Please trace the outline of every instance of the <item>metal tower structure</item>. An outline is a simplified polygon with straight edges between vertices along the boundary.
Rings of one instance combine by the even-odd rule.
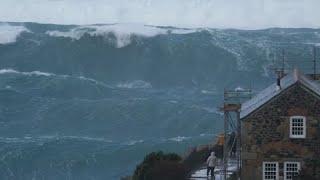
[[[311,57],[309,57],[305,59],[292,59],[288,58],[288,54],[283,48],[281,51],[281,57],[278,62],[273,61],[271,68],[274,72],[278,79],[280,79],[285,76],[286,76],[286,72],[290,72],[295,69],[298,69],[306,74],[306,75],[315,80],[320,80],[320,76],[318,64],[319,60],[318,53],[319,48],[317,46],[313,46],[312,48],[312,59],[310,59]]]
[[[252,89],[238,89],[234,90],[224,90],[224,103],[221,109],[224,113],[224,136],[223,159],[223,166],[224,180],[226,180],[229,172],[229,165],[236,163],[237,167],[236,171],[238,179],[240,177],[241,167],[241,124],[240,117],[241,103],[247,99],[251,98],[252,94]]]

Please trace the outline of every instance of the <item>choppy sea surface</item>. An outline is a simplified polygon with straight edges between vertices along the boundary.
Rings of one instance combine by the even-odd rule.
[[[43,179],[48,180],[73,180],[113,180],[132,173],[135,167],[148,152],[159,150],[174,152],[182,154],[192,146],[212,142],[222,130],[223,124],[222,115],[218,109],[222,102],[224,88],[243,88],[252,87],[255,92],[275,81],[270,69],[280,58],[280,49],[287,48],[286,57],[296,63],[286,63],[287,67],[299,66],[307,71],[312,67],[302,61],[311,59],[311,47],[320,45],[320,29],[271,29],[250,31],[227,29],[188,29],[120,24],[74,26],[27,23],[2,23],[0,25],[0,179],[9,180]]]

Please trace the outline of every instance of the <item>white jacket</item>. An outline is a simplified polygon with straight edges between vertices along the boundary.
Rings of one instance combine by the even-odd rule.
[[[214,152],[213,151],[209,157],[208,156],[207,162],[207,166],[210,167],[215,167],[217,162],[217,159]]]

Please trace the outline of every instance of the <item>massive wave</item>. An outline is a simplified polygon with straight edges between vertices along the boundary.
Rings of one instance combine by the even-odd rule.
[[[136,165],[147,152],[158,150],[174,151],[181,153],[191,146],[212,141],[222,129],[222,114],[217,110],[221,103],[224,88],[238,88],[253,87],[255,92],[275,80],[270,70],[274,62],[279,62],[281,49],[286,49],[286,58],[294,61],[287,61],[286,66],[300,65],[304,71],[310,69],[307,62],[311,59],[311,47],[320,44],[320,29],[271,29],[250,31],[229,29],[187,29],[124,24],[94,25],[87,26],[38,24],[32,23],[0,23],[0,179],[118,179],[123,175],[130,174]]]

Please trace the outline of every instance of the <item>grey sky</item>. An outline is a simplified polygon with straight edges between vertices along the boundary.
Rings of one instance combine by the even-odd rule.
[[[45,23],[68,24],[83,24],[106,23],[135,23],[155,25],[186,27],[200,27],[256,29],[270,27],[320,27],[320,0],[0,0],[0,21],[28,21]]]

